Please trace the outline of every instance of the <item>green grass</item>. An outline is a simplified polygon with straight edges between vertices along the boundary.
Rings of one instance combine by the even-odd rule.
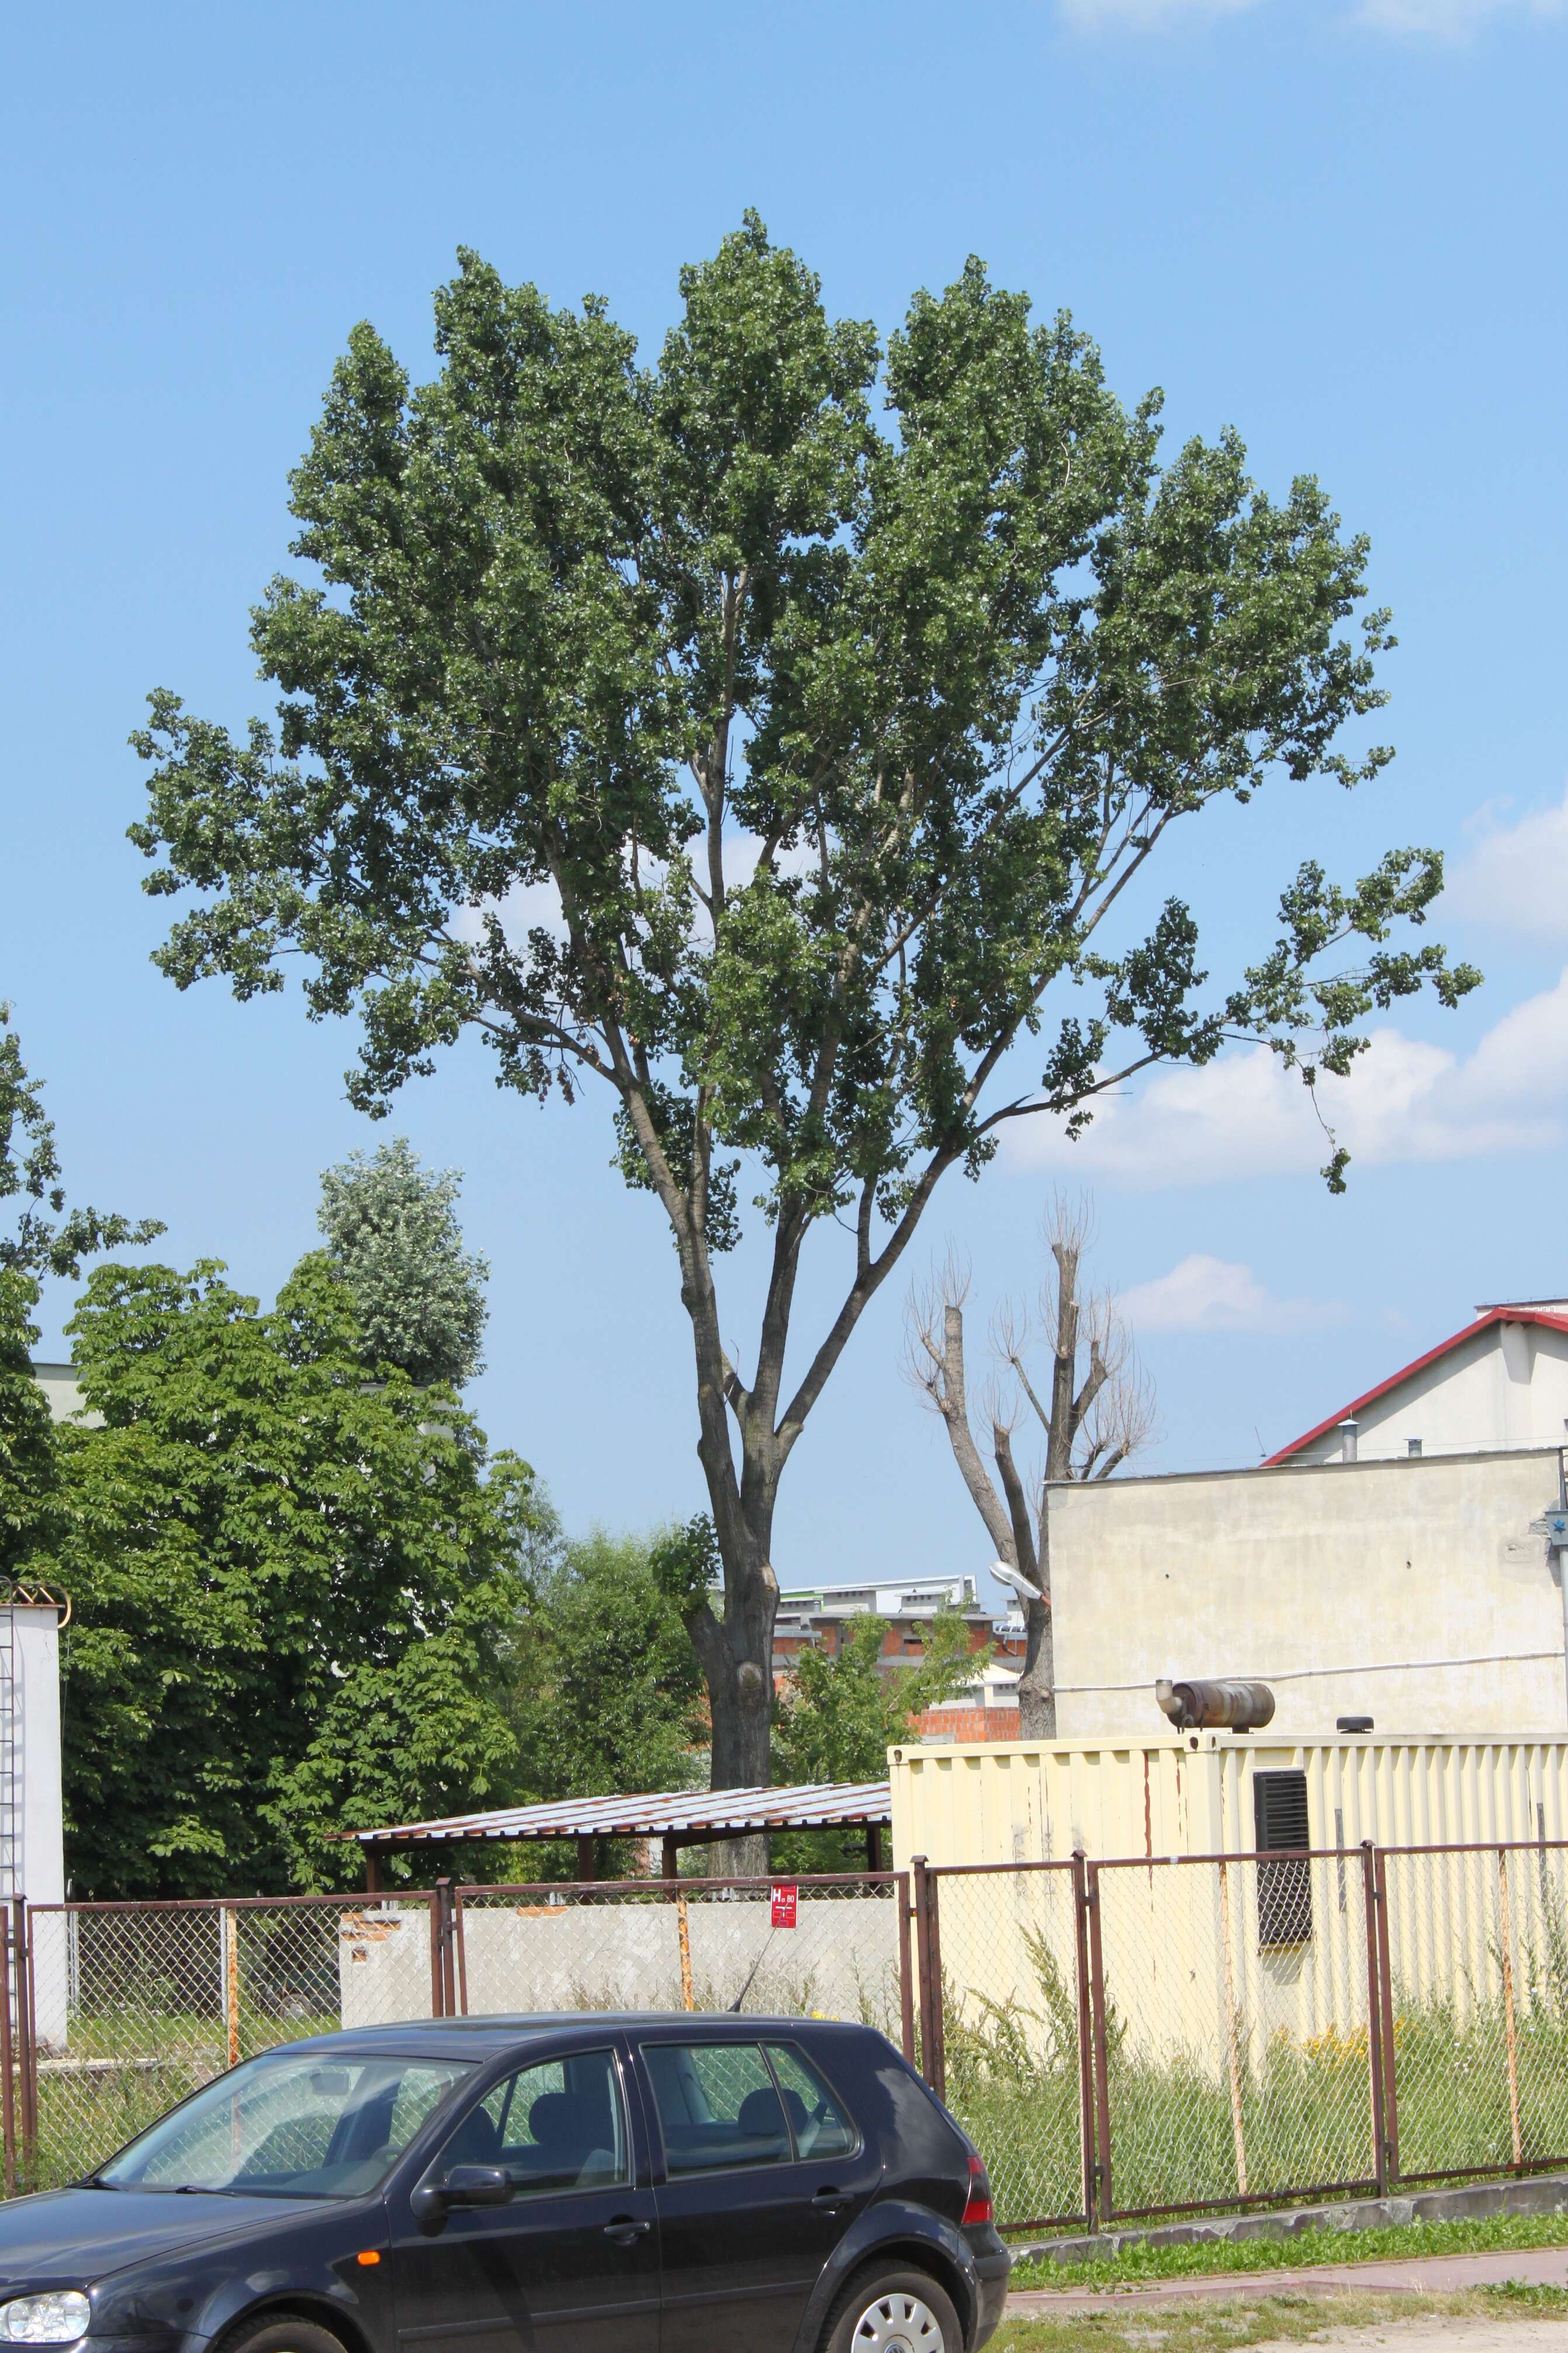
[[[1169,2278],[1290,2270],[1310,2265],[1355,2263],[1417,2256],[1568,2246],[1568,2213],[1544,2216],[1500,2215],[1390,2225],[1354,2231],[1312,2230],[1284,2239],[1211,2242],[1174,2246],[1141,2245],[1071,2265],[1040,2261],[1017,2263],[1013,2274],[1014,2288],[1047,2287],[1082,2291],[1131,2287]]]

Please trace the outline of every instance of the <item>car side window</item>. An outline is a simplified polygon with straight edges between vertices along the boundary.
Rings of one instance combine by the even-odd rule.
[[[443,2172],[459,2165],[504,2166],[519,2197],[628,2184],[631,2178],[628,2137],[617,2069],[612,2050],[575,2052],[521,2069],[498,2082],[458,2126],[440,2157]]]
[[[850,2155],[858,2144],[857,2129],[820,2074],[797,2045],[771,2042],[766,2048],[784,2102],[798,2157],[802,2159],[825,2159]]]
[[[647,2043],[643,2052],[659,2118],[668,2172],[673,2176],[790,2162],[793,2151],[784,2107],[761,2047],[751,2043],[724,2042],[705,2044]]]

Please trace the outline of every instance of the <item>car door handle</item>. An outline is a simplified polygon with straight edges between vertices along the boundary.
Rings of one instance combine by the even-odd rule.
[[[832,2214],[850,2203],[848,2195],[830,2187],[820,2189],[810,2201],[815,2210]]]
[[[621,2246],[629,2246],[650,2231],[651,2225],[648,2221],[625,2217],[613,2221],[605,2227],[604,2235]]]

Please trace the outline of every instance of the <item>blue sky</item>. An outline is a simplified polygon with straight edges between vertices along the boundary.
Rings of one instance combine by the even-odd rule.
[[[971,251],[1097,336],[1123,396],[1163,384],[1172,436],[1236,423],[1270,489],[1314,470],[1373,544],[1373,586],[1397,615],[1385,732],[1400,756],[1375,789],[1278,794],[1210,829],[1162,881],[1193,898],[1221,975],[1266,940],[1277,889],[1311,851],[1348,873],[1395,841],[1443,846],[1455,883],[1436,927],[1489,976],[1458,1016],[1402,1012],[1345,1092],[1338,1118],[1355,1155],[1346,1198],[1325,1196],[1322,1140],[1304,1105],[1246,1055],[1117,1105],[1075,1154],[1041,1136],[972,1186],[949,1178],[928,1237],[971,1254],[977,1303],[1035,1281],[1041,1202],[1058,1176],[1096,1187],[1099,1273],[1130,1294],[1164,1430],[1149,1468],[1251,1461],[1466,1319],[1476,1300],[1568,1293],[1562,1205],[1568,1131],[1568,770],[1564,722],[1563,245],[1568,14],[1506,0],[1070,0],[963,11],[922,5],[662,6],[161,5],[35,10],[13,25],[5,136],[5,746],[0,979],[49,1095],[76,1194],[168,1220],[170,1256],[216,1255],[266,1296],[311,1239],[317,1171],[372,1134],[342,1100],[352,1038],[307,1025],[296,999],[239,1008],[213,986],[180,997],[147,963],[161,927],[123,835],[142,790],[125,737],[154,684],[234,724],[265,703],[246,647],[246,610],[286,554],[285,485],[351,323],[371,317],[418,374],[429,367],[429,295],[462,242],[562,301],[595,289],[647,343],[668,322],[679,263],[707,254],[749,204],[821,271],[831,308],[895,325],[913,288],[951,280]],[[687,1340],[654,1205],[620,1192],[601,1111],[538,1113],[498,1096],[477,1053],[406,1095],[397,1123],[429,1159],[466,1170],[465,1219],[494,1266],[489,1368],[476,1397],[492,1437],[529,1454],[572,1523],[640,1524],[700,1503]],[[872,1312],[790,1472],[774,1553],[783,1580],[984,1564],[988,1552],[938,1438],[897,1373],[901,1284]],[[808,1274],[808,1305],[828,1299],[831,1243]],[[47,1301],[50,1353],[69,1300]]]

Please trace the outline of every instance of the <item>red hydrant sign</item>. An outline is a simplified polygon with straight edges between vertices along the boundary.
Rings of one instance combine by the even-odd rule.
[[[773,1928],[795,1928],[797,1925],[797,1910],[798,1890],[795,1883],[773,1883],[771,1893],[771,1925]]]

